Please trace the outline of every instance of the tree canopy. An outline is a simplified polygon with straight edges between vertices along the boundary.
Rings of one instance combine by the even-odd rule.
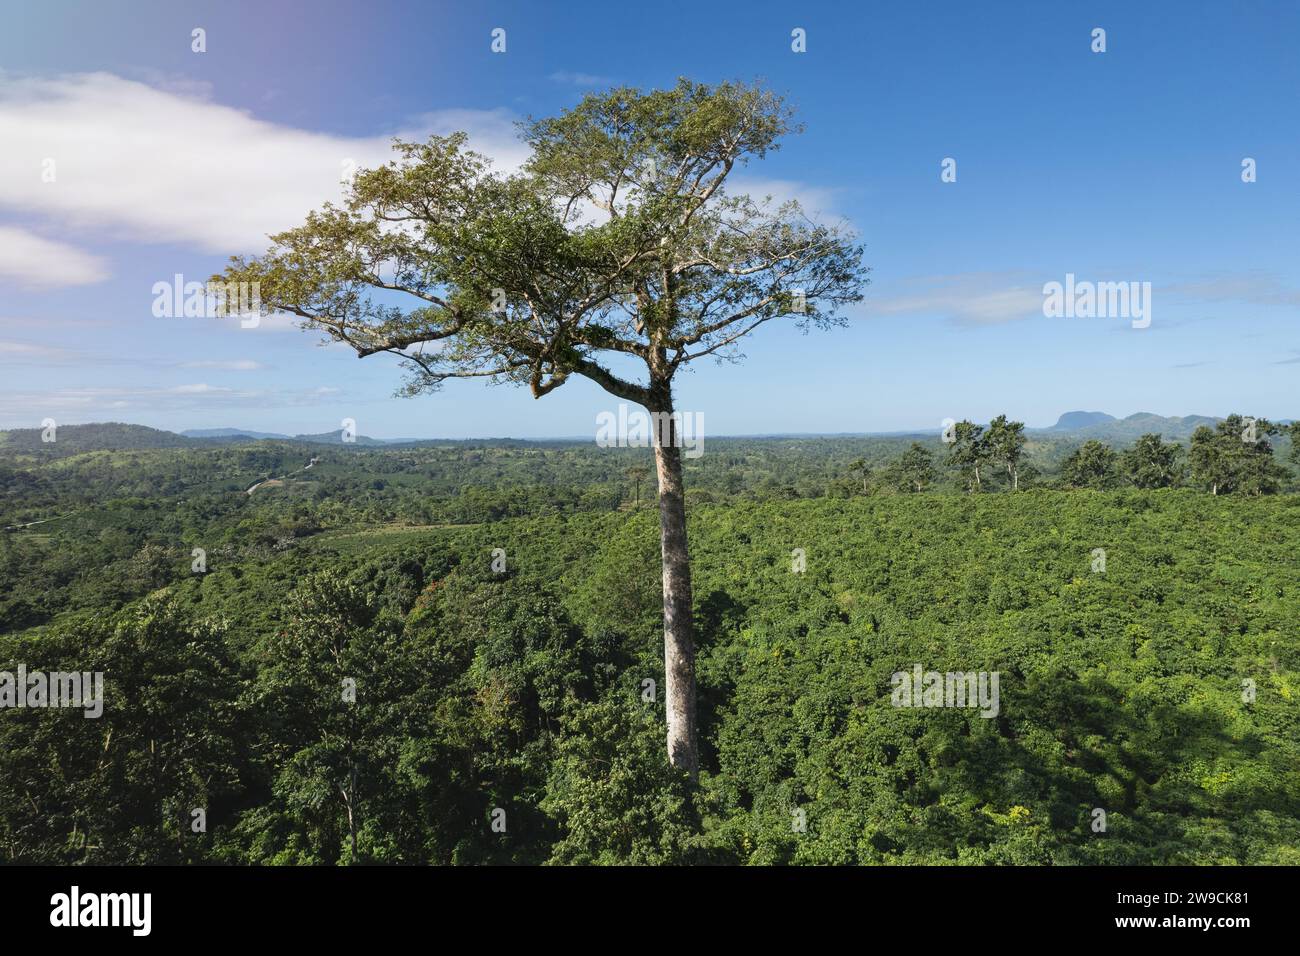
[[[737,341],[767,321],[788,316],[806,327],[841,321],[840,307],[859,300],[866,280],[861,251],[844,225],[818,223],[793,200],[778,204],[727,189],[732,170],[779,147],[779,139],[797,129],[784,100],[767,90],[734,82],[711,86],[682,80],[673,89],[644,92],[627,87],[589,96],[561,116],[526,122],[520,132],[532,155],[521,171],[496,172],[487,158],[468,149],[464,134],[394,144],[398,156],[387,165],[357,173],[341,206],[327,205],[296,228],[280,233],[264,256],[235,259],[214,282],[257,283],[263,312],[289,312],[366,356],[384,351],[400,356],[408,371],[407,392],[425,391],[455,377],[484,377],[523,384],[539,397],[582,374],[617,396],[648,406],[655,380],[668,380],[679,366],[704,356],[734,357]],[[640,382],[616,373],[608,358],[617,354],[643,360],[650,375]]]

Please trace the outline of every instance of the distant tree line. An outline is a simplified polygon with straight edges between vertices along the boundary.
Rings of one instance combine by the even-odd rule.
[[[1291,475],[1277,459],[1270,438],[1289,434],[1293,442],[1288,460],[1300,465],[1300,423],[1279,424],[1234,413],[1211,427],[1201,426],[1192,434],[1188,449],[1176,442],[1165,442],[1159,433],[1145,433],[1123,452],[1097,439],[1087,440],[1065,457],[1055,478],[1045,479],[1037,468],[1025,462],[1025,424],[1000,415],[984,426],[965,420],[952,424],[943,437],[948,450],[942,464],[968,494],[1002,487],[1012,491],[1034,486],[1074,489],[1110,490],[1127,487],[1143,489],[1191,487],[1217,494],[1265,495],[1278,493]],[[863,457],[850,462],[847,473],[854,489],[868,495],[874,489],[887,492],[917,493],[936,488],[942,477],[933,452],[920,442],[914,442],[901,455],[881,468],[872,469]]]

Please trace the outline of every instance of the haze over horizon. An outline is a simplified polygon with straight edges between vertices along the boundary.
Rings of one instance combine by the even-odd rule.
[[[289,439],[329,434],[340,429],[323,429],[313,432],[292,431],[283,429],[232,425],[169,428],[142,421],[125,421],[114,419],[97,421],[57,421],[59,427],[82,427],[117,424],[157,429],[188,437],[223,437],[234,434],[243,434],[256,438]],[[589,433],[517,434],[420,435],[416,434],[391,435],[365,432],[358,423],[359,437],[387,442],[470,441],[518,440],[529,441],[578,441],[591,438],[596,426]],[[940,432],[940,425],[881,430],[810,431],[806,430],[735,433],[711,433],[706,429],[706,439],[782,437],[811,437],[925,435]],[[1063,412],[1047,424],[1025,423],[1029,431],[1061,430],[1067,432],[1080,426],[1065,423],[1068,417],[1102,415],[1106,421],[1118,423],[1141,416],[1155,414],[1141,411],[1123,415],[1074,409]],[[1194,412],[1181,415],[1158,417],[1173,419],[1222,419],[1231,413],[1207,414]],[[17,429],[40,430],[37,426],[23,425],[0,431]],[[1274,419],[1275,422],[1290,422],[1292,417]]]

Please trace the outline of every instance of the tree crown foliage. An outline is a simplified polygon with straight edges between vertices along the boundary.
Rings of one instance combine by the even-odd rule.
[[[365,356],[385,351],[403,358],[409,394],[435,388],[451,377],[482,377],[526,385],[539,398],[577,373],[616,395],[645,404],[658,403],[677,368],[703,356],[735,358],[737,342],[764,322],[788,316],[806,328],[842,321],[841,307],[859,300],[867,278],[859,248],[844,225],[816,222],[794,201],[777,204],[726,189],[732,171],[778,147],[783,136],[796,130],[789,107],[769,90],[736,82],[709,86],[681,79],[673,89],[644,92],[626,87],[588,96],[562,115],[524,123],[521,134],[532,155],[517,173],[497,173],[486,158],[468,149],[463,134],[395,144],[397,159],[355,175],[343,202],[311,213],[302,226],[277,234],[265,256],[235,259],[216,281],[258,283],[262,311],[291,313]],[[639,359],[646,365],[645,381],[631,380],[609,362],[616,354]]]

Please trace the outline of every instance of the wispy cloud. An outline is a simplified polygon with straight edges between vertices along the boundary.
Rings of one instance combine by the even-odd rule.
[[[975,325],[996,325],[1042,315],[1043,303],[1042,285],[1018,274],[1002,272],[974,272],[953,275],[913,277],[884,288],[883,294],[869,295],[864,305],[867,314],[891,315],[912,314],[944,317],[958,324]]]
[[[598,87],[606,87],[614,84],[614,80],[610,77],[582,72],[557,71],[550,74],[548,78],[552,81],[561,84],[587,88]]]
[[[161,88],[107,73],[69,75],[52,78],[18,78],[0,72],[0,209],[41,218],[67,234],[154,243],[173,242],[216,253],[259,252],[269,234],[298,224],[309,211],[341,196],[344,171],[384,164],[392,158],[390,136],[350,137],[319,133],[275,124],[201,97],[192,86]],[[0,234],[0,276],[33,284],[95,282],[107,275],[103,262],[64,243],[53,243],[27,231],[6,227]],[[397,134],[408,139],[460,129],[469,133],[470,146],[510,170],[523,161],[524,148],[516,139],[512,115],[505,111],[452,110],[423,114]]]
[[[182,368],[195,369],[199,368],[243,371],[261,370],[267,367],[261,363],[250,359],[240,359],[238,360],[213,360],[193,361],[181,363],[176,367]]]
[[[310,210],[342,196],[342,179],[346,171],[381,165],[392,160],[391,136],[346,137],[283,126],[211,101],[207,85],[178,84],[156,75],[150,84],[104,72],[23,79],[0,73],[0,208],[59,229],[63,237],[180,244],[215,253],[257,253],[266,247],[267,235],[298,224]],[[7,227],[0,231],[0,277],[30,285],[90,283],[108,277],[107,263],[64,242],[49,241],[26,229]],[[413,117],[396,135],[407,140],[465,130],[471,148],[489,157],[500,172],[516,171],[527,158],[527,147],[518,139],[516,115],[507,110],[446,109]],[[736,177],[729,189],[780,202],[796,198],[813,217],[834,216],[835,192],[788,180]],[[551,78],[579,85],[602,85],[604,77],[561,71]]]
[[[727,192],[732,195],[747,194],[756,201],[762,201],[769,198],[775,206],[791,200],[797,201],[804,212],[811,218],[822,221],[841,218],[841,214],[836,210],[838,193],[836,189],[813,186],[799,181],[738,175],[728,178],[726,186]]]
[[[1185,299],[1203,302],[1241,302],[1262,305],[1287,306],[1300,306],[1300,289],[1286,285],[1277,274],[1260,271],[1237,273],[1222,273],[1200,279],[1171,283],[1156,290],[1161,293]]]
[[[126,366],[159,370],[174,369],[206,369],[226,371],[264,371],[268,366],[258,361],[246,358],[225,360],[215,359],[178,362],[173,359],[140,354],[124,355],[57,346],[12,339],[0,339],[0,365],[38,367],[79,365],[89,367]]]
[[[25,229],[13,226],[0,226],[0,282],[8,282],[22,288],[39,289],[54,287],[87,285],[103,281],[109,274],[106,262],[99,257],[89,254],[63,242],[47,239]]]
[[[0,364],[11,365],[48,364],[73,364],[82,360],[81,354],[69,349],[10,340],[0,340]]]
[[[53,390],[22,390],[0,391],[0,421],[15,423],[38,421],[44,416],[87,416],[83,420],[98,420],[103,414],[127,412],[149,414],[226,409],[263,409],[318,406],[323,397],[342,395],[340,391],[309,388],[286,390],[223,387],[204,382],[165,386],[76,387]]]

